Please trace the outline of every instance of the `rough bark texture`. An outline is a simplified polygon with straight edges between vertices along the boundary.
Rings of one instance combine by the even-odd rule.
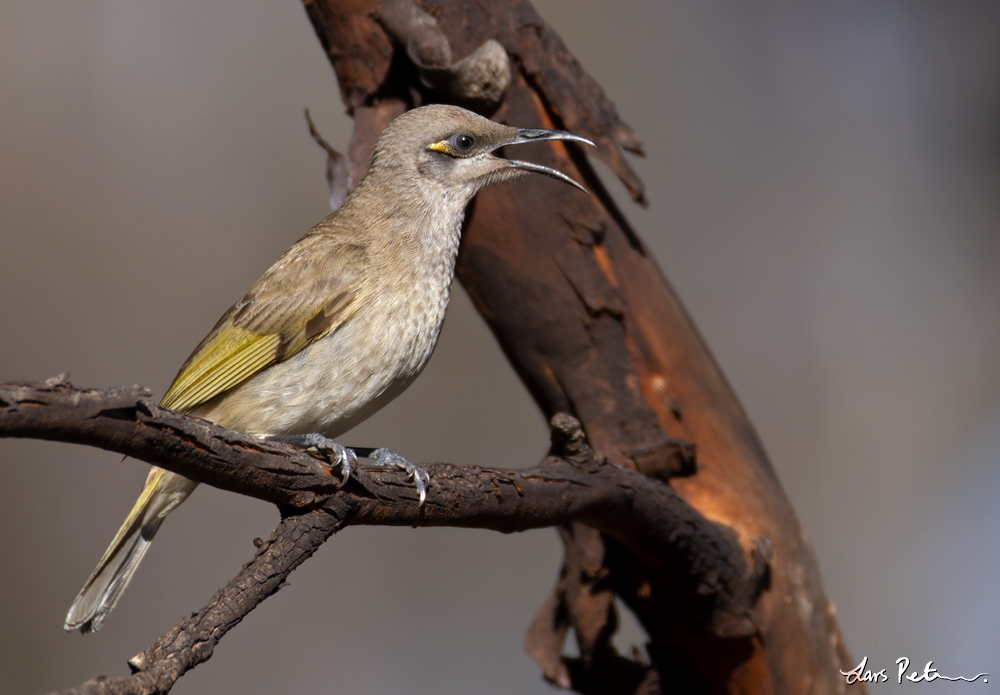
[[[557,143],[538,149],[536,161],[577,174],[596,194],[588,199],[554,183],[482,191],[469,212],[457,274],[538,404],[547,415],[565,411],[579,418],[594,450],[614,463],[670,479],[670,486],[702,514],[734,530],[749,566],[763,558],[769,563],[768,586],[754,606],[754,632],[749,635],[722,615],[705,614],[683,603],[670,580],[652,581],[646,560],[575,528],[567,532],[567,568],[579,557],[599,558],[606,582],[635,612],[650,636],[649,654],[666,688],[681,682],[700,692],[840,692],[848,688],[837,670],[852,668],[830,604],[824,595],[814,553],[744,411],[667,282],[576,146]],[[435,19],[454,56],[467,56],[490,39],[498,40],[510,56],[513,74],[502,105],[489,116],[519,127],[558,127],[586,136],[598,143],[598,155],[623,181],[637,201],[644,201],[642,185],[623,157],[622,148],[641,153],[640,140],[619,117],[611,103],[531,6],[522,0],[480,0],[475,3],[421,0],[418,6]],[[394,115],[425,101],[453,101],[450,95],[425,89],[404,50],[412,36],[388,34],[370,15],[375,3],[362,0],[306,0],[306,9],[338,77],[344,102],[356,125],[349,157],[353,165],[365,166],[360,156]],[[545,655],[535,632],[528,646],[551,679],[587,692],[605,691],[594,679],[577,681],[567,667],[555,668],[562,640],[551,640]],[[690,474],[691,444],[697,449],[697,472]],[[557,587],[557,604],[566,609],[566,590]],[[642,680],[635,692],[656,687]]]

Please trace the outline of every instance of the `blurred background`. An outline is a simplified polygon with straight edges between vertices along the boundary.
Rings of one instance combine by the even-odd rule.
[[[749,412],[815,548],[851,654],[893,674],[900,656],[919,669],[931,659],[944,675],[995,674],[989,685],[935,683],[934,692],[987,692],[999,681],[1000,561],[1000,234],[1000,4],[991,1],[697,2],[537,0],[536,5],[644,139],[649,156],[634,163],[648,185],[649,210],[631,205],[617,181],[608,182],[686,304]],[[90,0],[3,0],[0,11],[0,379],[42,380],[68,369],[76,385],[96,387],[142,383],[161,396],[181,363],[219,317],[282,251],[328,212],[323,154],[308,136],[302,110],[308,106],[324,137],[343,150],[350,132],[332,72],[300,4],[292,0]],[[521,648],[525,629],[556,577],[561,549],[551,529],[510,536],[476,531],[351,528],[332,540],[273,597],[221,642],[214,658],[179,681],[174,693],[544,693],[550,690]],[[62,632],[62,617],[139,492],[146,466],[82,446],[0,440],[0,526],[5,530],[0,590],[0,695],[67,688],[93,676],[127,674],[125,661],[206,600],[253,554],[252,538],[269,534],[278,516],[268,504],[202,487],[167,524],[105,629],[88,637]],[[505,466],[534,464],[547,448],[545,424],[459,287],[438,350],[421,380],[344,442],[393,448],[413,459]],[[621,645],[642,641],[634,626],[626,626]],[[875,694],[908,690],[888,683],[870,688]]]

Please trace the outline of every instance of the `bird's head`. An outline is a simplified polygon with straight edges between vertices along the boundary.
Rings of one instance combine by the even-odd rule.
[[[588,139],[562,130],[520,129],[500,124],[459,107],[444,105],[430,105],[406,112],[391,123],[380,138],[376,146],[372,164],[372,170],[391,171],[397,176],[410,176],[414,185],[427,185],[471,198],[480,189],[488,185],[513,179],[530,172],[537,172],[567,183],[587,193],[583,186],[568,176],[554,169],[537,164],[497,157],[493,153],[502,147],[547,140],[574,141],[594,146]]]

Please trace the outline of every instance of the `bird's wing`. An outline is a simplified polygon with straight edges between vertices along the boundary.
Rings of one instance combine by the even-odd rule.
[[[161,402],[162,406],[181,411],[190,411],[239,384],[267,367],[291,357],[315,340],[335,330],[349,320],[358,306],[357,298],[368,263],[367,253],[361,245],[339,242],[327,235],[307,235],[295,245],[259,279],[247,295],[227,312],[184,364]]]

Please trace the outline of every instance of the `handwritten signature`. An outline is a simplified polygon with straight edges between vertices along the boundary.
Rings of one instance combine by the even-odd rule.
[[[931,682],[937,680],[975,682],[982,678],[984,683],[988,683],[988,673],[980,673],[973,677],[955,676],[946,676],[939,673],[937,669],[933,667],[933,661],[928,661],[922,672],[914,671],[906,675],[911,661],[904,656],[895,661],[898,668],[897,677],[897,683],[901,684],[904,679],[914,683],[923,682]],[[839,671],[846,679],[847,684],[862,682],[872,683],[889,681],[886,668],[877,671],[867,668],[868,658],[866,655],[856,667],[849,671]]]

